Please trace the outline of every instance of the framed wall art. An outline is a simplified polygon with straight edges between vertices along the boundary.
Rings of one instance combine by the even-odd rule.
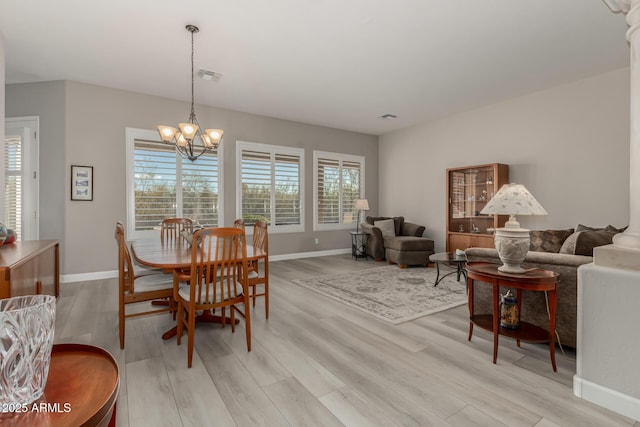
[[[71,165],[71,200],[82,201],[93,201],[93,166],[83,166]]]

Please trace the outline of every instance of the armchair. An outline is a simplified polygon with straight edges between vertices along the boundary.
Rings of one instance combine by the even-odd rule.
[[[404,221],[404,217],[367,217],[366,222],[361,224],[362,231],[368,234],[367,249],[367,254],[377,261],[384,259],[389,263],[397,263],[401,268],[405,268],[409,265],[428,265],[430,255],[434,253],[434,240],[422,237],[425,227],[420,225]],[[380,221],[393,220],[393,228],[384,229]]]

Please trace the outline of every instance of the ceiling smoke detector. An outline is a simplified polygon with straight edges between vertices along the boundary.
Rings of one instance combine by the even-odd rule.
[[[200,69],[197,73],[198,77],[204,80],[213,80],[218,81],[223,75],[223,73],[213,71],[204,69]]]
[[[379,116],[380,119],[384,119],[385,120],[389,119],[393,119],[397,118],[397,116],[392,114],[386,113],[388,114],[386,114]]]

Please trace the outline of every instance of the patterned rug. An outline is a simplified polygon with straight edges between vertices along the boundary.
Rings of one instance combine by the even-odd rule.
[[[436,276],[436,268],[414,268],[400,269],[395,264],[346,274],[339,274],[306,279],[293,280],[293,282],[393,324],[401,323],[467,303],[466,285],[462,276],[460,283],[455,280],[455,274],[450,275],[440,282],[437,287],[433,286]],[[450,272],[444,267],[444,273]]]

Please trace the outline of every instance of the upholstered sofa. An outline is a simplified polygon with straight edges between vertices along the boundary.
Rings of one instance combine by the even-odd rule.
[[[564,346],[576,347],[577,310],[577,271],[580,266],[592,262],[593,247],[610,244],[614,235],[622,230],[610,226],[600,229],[578,225],[577,229],[535,231],[531,231],[531,246],[523,264],[525,268],[539,268],[558,272],[556,328],[560,343]],[[541,292],[522,292],[521,320],[548,328],[548,315],[545,294]],[[491,286],[475,286],[474,291],[474,312],[491,312]],[[495,249],[479,248],[469,248],[464,250],[469,262],[482,261],[502,264]],[[503,295],[505,290],[500,290]]]
[[[367,234],[367,255],[372,257],[377,261],[384,259],[389,263],[397,263],[401,268],[405,268],[409,265],[422,265],[427,266],[429,262],[429,256],[434,253],[434,240],[422,237],[426,227],[420,225],[404,221],[404,217],[399,217],[367,217],[366,222],[361,224],[362,231]]]

